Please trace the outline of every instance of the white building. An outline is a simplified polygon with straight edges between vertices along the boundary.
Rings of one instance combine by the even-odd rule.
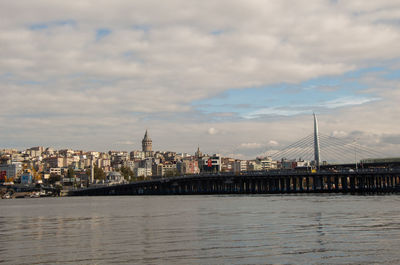
[[[50,168],[49,173],[52,174],[57,175],[61,175],[62,171],[62,169],[60,168]]]
[[[247,167],[247,161],[245,160],[235,160],[234,164],[233,165],[233,170],[235,173],[247,171],[248,170]]]
[[[148,177],[152,176],[152,169],[151,167],[147,168],[142,168],[138,167],[140,168],[134,168],[134,173],[136,177]]]

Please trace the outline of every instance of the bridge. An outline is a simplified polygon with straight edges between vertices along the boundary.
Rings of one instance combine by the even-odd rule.
[[[316,173],[295,171],[267,172],[250,172],[238,174],[217,174],[195,175],[136,182],[128,184],[109,186],[97,188],[90,188],[72,191],[67,195],[74,196],[96,196],[119,195],[184,195],[207,194],[275,194],[298,193],[358,193],[362,194],[369,193],[392,193],[400,191],[400,169],[369,169],[354,171],[350,170],[338,172],[326,171],[320,171]]]
[[[84,195],[88,196],[105,195],[173,195],[196,194],[253,194],[294,193],[391,193],[400,191],[400,159],[364,159],[360,166],[367,164],[367,168],[358,168],[357,153],[359,158],[378,157],[383,155],[374,150],[354,143],[349,143],[337,138],[320,134],[316,115],[314,113],[314,133],[282,149],[271,156],[277,160],[291,158],[307,157],[312,162],[309,166],[292,170],[271,170],[231,173],[226,173],[193,175],[170,178],[161,178],[119,185],[83,189],[70,191],[68,195],[75,196]],[[327,158],[332,157],[328,160],[345,161],[340,163],[328,163],[320,158]],[[354,163],[350,162],[353,158]]]

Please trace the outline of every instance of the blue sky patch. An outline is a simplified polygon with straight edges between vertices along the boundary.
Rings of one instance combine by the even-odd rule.
[[[73,20],[58,20],[56,21],[52,21],[40,23],[33,24],[29,26],[29,29],[33,31],[37,31],[44,30],[48,29],[52,27],[69,26],[75,26],[76,24],[77,23]]]
[[[372,67],[346,73],[341,76],[331,77],[333,76],[312,79],[298,84],[279,84],[262,87],[257,87],[229,90],[214,97],[193,102],[192,104],[194,108],[206,114],[219,113],[235,113],[240,117],[247,119],[257,118],[270,115],[275,116],[290,116],[317,111],[326,111],[337,108],[364,104],[379,99],[376,95],[368,94],[364,91],[369,87],[358,79],[371,73],[387,74],[387,69],[379,67]],[[398,73],[392,72],[392,74],[398,75]]]
[[[100,28],[102,29],[97,29],[96,34],[96,40],[98,41],[102,39],[108,35],[110,35],[112,31],[110,29],[104,28]]]
[[[210,32],[210,34],[215,35],[216,36],[221,35],[227,31],[228,30],[219,29],[221,30],[215,30]]]

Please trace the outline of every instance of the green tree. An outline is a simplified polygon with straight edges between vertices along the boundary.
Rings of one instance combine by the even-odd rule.
[[[51,173],[49,178],[48,181],[49,184],[56,184],[54,183],[61,180],[61,176],[59,175],[55,175],[57,174]]]
[[[132,181],[134,174],[134,173],[131,169],[130,167],[126,167],[122,166],[120,170],[121,174],[124,178],[124,179],[129,181],[131,179]]]
[[[75,173],[73,168],[71,167],[69,167],[67,173],[67,177],[70,178],[74,178],[75,177]]]
[[[94,178],[100,180],[105,180],[106,175],[104,171],[100,168],[96,166],[94,166]],[[89,167],[86,171],[86,173],[90,178],[91,174],[91,170]]]
[[[180,175],[178,170],[177,169],[173,169],[171,170],[167,170],[165,173],[165,177],[170,178],[168,177],[172,177],[179,176]]]

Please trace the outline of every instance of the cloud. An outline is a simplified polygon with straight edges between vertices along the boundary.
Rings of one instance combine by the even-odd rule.
[[[98,150],[121,148],[120,141],[140,142],[144,128],[150,127],[156,138],[155,148],[190,152],[199,144],[211,153],[235,147],[240,143],[264,143],[271,138],[284,145],[309,132],[311,103],[301,107],[288,101],[284,107],[251,105],[245,114],[235,116],[234,111],[221,111],[216,125],[213,114],[195,109],[192,102],[213,98],[229,90],[253,87],[265,87],[275,84],[296,84],[315,78],[327,76],[338,78],[349,72],[372,66],[389,66],[399,56],[400,27],[397,22],[400,5],[397,1],[379,1],[368,3],[361,1],[298,1],[294,4],[290,1],[167,1],[87,1],[83,4],[69,1],[35,1],[21,0],[2,3],[0,33],[0,92],[1,96],[0,113],[1,146],[29,147],[38,144],[68,146]],[[373,135],[394,134],[399,131],[397,119],[399,96],[397,79],[388,80],[370,73],[352,77],[369,83],[364,91],[356,91],[357,97],[338,97],[323,104],[315,103],[321,110],[320,123],[326,131],[353,131],[357,129]],[[315,87],[324,91],[335,93],[331,86]],[[257,153],[248,151],[244,156],[251,157]],[[386,146],[388,152],[395,152],[390,146]],[[243,102],[235,102],[231,104],[238,106]]]
[[[309,112],[309,110],[295,110],[279,108],[264,108],[257,110],[243,115],[243,118],[250,119],[257,118],[261,116],[267,115],[271,115],[288,116],[297,115],[305,112]]]
[[[335,131],[331,132],[330,136],[338,138],[340,138],[348,136],[348,133],[347,133],[343,131],[333,130]]]
[[[390,135],[384,134],[381,139],[382,142],[390,144],[399,145],[400,145],[400,134],[392,134]]]
[[[212,127],[208,129],[208,134],[211,135],[216,135],[219,131],[216,129]]]
[[[340,98],[329,101],[324,103],[320,105],[321,107],[332,108],[347,107],[345,106],[359,105],[367,103],[378,100],[380,100],[380,98],[374,98],[358,97],[360,98],[354,97],[342,97],[344,98]]]
[[[274,140],[270,140],[268,143],[268,145],[273,146],[277,146],[280,144],[278,142]]]
[[[257,149],[263,147],[263,145],[259,143],[243,143],[239,145],[239,148],[248,149]]]

